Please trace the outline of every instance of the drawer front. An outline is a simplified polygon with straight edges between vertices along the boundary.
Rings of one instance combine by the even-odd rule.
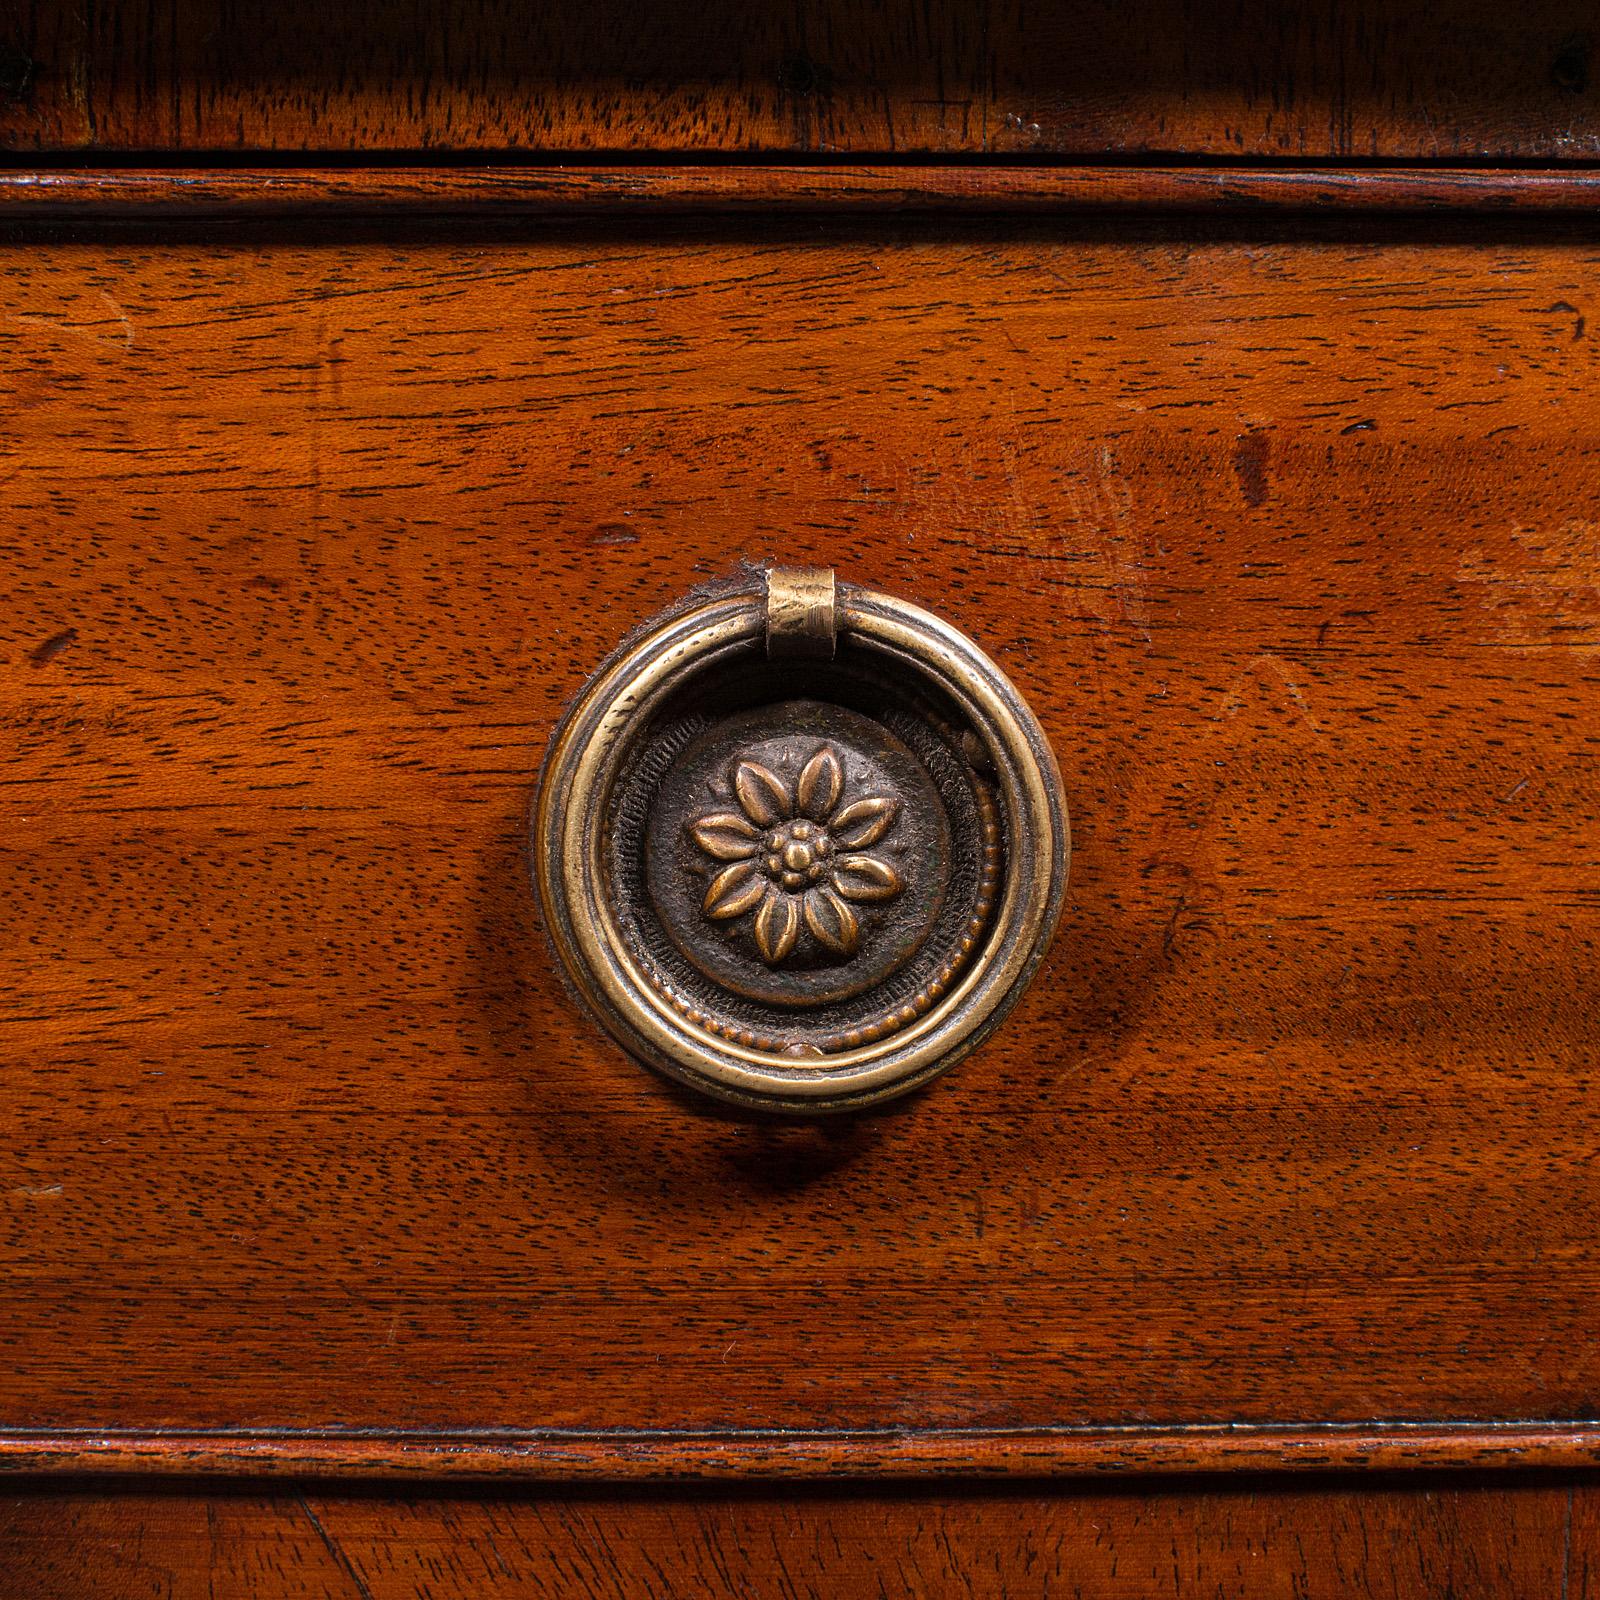
[[[357,223],[14,230],[0,275],[7,517],[3,613],[7,1089],[0,1111],[5,1322],[0,1414],[17,1452],[86,1448],[79,1431],[309,1438],[340,1461],[447,1434],[615,1474],[644,1459],[728,1470],[946,1460],[1049,1468],[1082,1435],[1110,1458],[1185,1448],[1186,1428],[1346,1428],[1567,1423],[1594,1413],[1596,837],[1600,588],[1592,240],[1570,230],[1083,219],[1041,218]],[[537,925],[525,850],[529,797],[550,729],[589,671],[628,629],[693,586],[766,558],[811,564],[935,607],[989,650],[1037,711],[1059,758],[1076,835],[1068,909],[1045,967],[1000,1034],[949,1077],[904,1103],[823,1125],[797,1125],[698,1102],[631,1063],[570,1002]]]
[[[614,1491],[395,1498],[322,1486],[206,1492],[190,1488],[97,1495],[42,1484],[0,1500],[0,1591],[39,1600],[142,1600],[152,1592],[178,1600],[229,1600],[353,1594],[376,1600],[506,1600],[510,1597],[692,1595],[728,1600],[775,1593],[801,1600],[876,1600],[962,1592],[1031,1600],[1068,1594],[1102,1600],[1181,1600],[1198,1593],[1337,1600],[1359,1593],[1380,1600],[1491,1600],[1527,1595],[1592,1596],[1600,1582],[1600,1500],[1592,1486],[1450,1480],[1362,1488],[1212,1484],[1196,1491],[998,1487],[953,1500],[933,1487],[737,1493],[665,1491],[647,1500]]]
[[[811,0],[803,7],[750,6],[727,1],[526,5],[516,0],[350,0],[336,8],[300,0],[233,0],[226,14],[191,0],[132,10],[37,1],[0,20],[0,148],[84,152],[353,151],[807,153],[833,157],[941,153],[969,157],[1127,154],[1281,158],[1526,159],[1591,162],[1600,151],[1600,116],[1592,93],[1594,12],[1583,0],[1440,0],[1426,8],[1369,0],[1294,7],[1258,0],[1204,8],[1169,0],[1077,0],[1070,6],[963,0]]]

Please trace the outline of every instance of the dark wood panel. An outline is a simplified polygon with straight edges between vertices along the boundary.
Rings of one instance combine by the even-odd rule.
[[[1593,1058],[1600,563],[1591,243],[1379,244],[939,230],[651,235],[638,229],[507,242],[28,239],[2,261],[5,606],[0,609],[7,1092],[0,1106],[0,1418],[15,1427],[972,1428],[1591,1416],[1597,1387]],[[1008,1027],[945,1083],[884,1113],[814,1128],[752,1123],[686,1100],[622,1058],[570,1009],[534,927],[521,842],[530,783],[556,710],[621,632],[696,581],[778,552],[932,603],[992,649],[1035,703],[1058,748],[1076,821],[1073,902],[1050,962]]]
[[[1024,1490],[951,1495],[878,1488],[866,1492],[694,1497],[677,1494],[402,1499],[333,1493],[314,1485],[294,1494],[16,1489],[0,1497],[0,1595],[7,1600],[129,1600],[157,1593],[171,1600],[450,1597],[813,1596],[834,1600],[955,1594],[1154,1600],[1215,1594],[1246,1600],[1320,1600],[1359,1594],[1377,1600],[1500,1600],[1509,1595],[1591,1600],[1600,1590],[1592,1483],[1461,1484],[1438,1480],[1403,1488],[1234,1486],[1187,1493],[1157,1488],[1142,1495]]]
[[[1577,0],[1534,0],[1513,9],[1493,0],[1443,0],[1426,7],[1357,0],[1290,6],[1260,0],[1194,5],[1174,0],[1108,0],[1039,6],[1016,0],[902,0],[866,7],[839,0],[796,7],[672,3],[526,6],[511,0],[354,0],[339,6],[184,0],[163,7],[85,6],[44,0],[13,8],[0,28],[0,139],[9,149],[781,151],[816,153],[1200,153],[1225,156],[1593,158],[1600,126],[1593,86],[1594,15]]]

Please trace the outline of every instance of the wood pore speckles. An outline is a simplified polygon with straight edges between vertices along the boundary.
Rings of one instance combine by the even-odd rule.
[[[356,1495],[310,1484],[299,1492],[24,1488],[0,1498],[0,1595],[6,1600],[130,1600],[155,1592],[175,1600],[320,1600],[329,1594],[379,1600],[492,1600],[496,1597],[783,1596],[837,1600],[957,1595],[1084,1600],[1179,1600],[1210,1593],[1259,1600],[1500,1600],[1509,1595],[1591,1600],[1600,1589],[1600,1522],[1594,1485],[1442,1479],[1407,1484],[1202,1484],[1179,1493],[1164,1485],[1135,1492],[1030,1489],[854,1487],[835,1491],[541,1495]]]
[[[1594,12],[1579,0],[1436,0],[1426,7],[1362,0],[1288,7],[1271,0],[1082,0],[1050,7],[1013,0],[890,0],[871,6],[824,0],[793,8],[705,0],[693,7],[617,0],[529,7],[511,0],[346,0],[336,8],[289,0],[236,0],[223,11],[199,0],[136,8],[38,0],[0,20],[0,144],[15,150],[123,151],[366,150],[541,152],[616,151],[1005,154],[1026,156],[1173,153],[1224,157],[1390,157],[1593,160],[1600,142],[1593,87]]]
[[[0,449],[6,485],[0,625],[5,1081],[0,1104],[0,1416],[10,1427],[901,1428],[1588,1416],[1597,1390],[1594,1053],[1600,550],[1591,243],[1566,239],[1381,243],[1005,227],[554,229],[541,236],[35,235],[5,251],[0,276]],[[1075,819],[1072,904],[1044,972],[996,1039],[929,1092],[878,1114],[816,1128],[758,1124],[688,1100],[623,1058],[566,999],[534,923],[523,839],[531,781],[560,706],[625,631],[697,582],[775,555],[929,603],[998,657],[1052,733]]]

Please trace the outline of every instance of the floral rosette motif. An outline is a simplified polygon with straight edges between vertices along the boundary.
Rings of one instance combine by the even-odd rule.
[[[707,886],[703,908],[708,919],[726,923],[754,911],[753,939],[763,962],[776,967],[796,950],[802,925],[827,952],[850,957],[858,948],[862,926],[853,904],[888,901],[905,887],[894,866],[867,851],[890,834],[901,807],[897,798],[869,794],[846,800],[843,766],[831,745],[821,745],[804,764],[792,792],[780,777],[753,759],[740,760],[733,770],[733,790],[741,810],[716,812],[693,821],[689,830],[698,847],[721,866]]]

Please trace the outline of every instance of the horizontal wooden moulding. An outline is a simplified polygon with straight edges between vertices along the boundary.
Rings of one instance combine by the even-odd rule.
[[[0,174],[0,220],[101,218],[110,220],[335,217],[355,220],[403,215],[493,217],[767,212],[1032,214],[1151,212],[1259,213],[1263,212],[1490,213],[1589,213],[1600,209],[1600,170],[1415,167],[1031,166],[745,166],[129,169],[14,171]]]
[[[382,1479],[439,1477],[563,1482],[867,1478],[1039,1478],[1151,1473],[1183,1474],[1246,1471],[1345,1471],[1468,1468],[1570,1469],[1600,1466],[1600,1421],[1565,1423],[1388,1423],[1298,1426],[794,1432],[751,1430],[716,1433],[557,1430],[537,1433],[197,1432],[29,1431],[0,1434],[0,1473],[60,1476],[82,1474],[305,1476]]]

